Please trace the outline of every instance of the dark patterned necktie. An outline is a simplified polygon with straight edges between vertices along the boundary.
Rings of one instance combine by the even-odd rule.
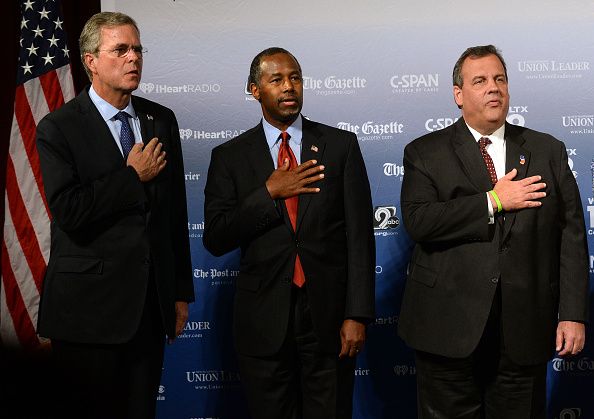
[[[127,160],[128,155],[135,143],[134,135],[128,121],[129,116],[126,112],[120,111],[115,115],[115,119],[121,122],[120,137],[120,144],[121,144],[124,157],[124,160]]]
[[[487,145],[491,144],[491,140],[485,137],[481,137],[478,142],[481,154],[485,163],[490,176],[491,183],[494,185],[497,183],[497,175],[492,158],[489,154],[486,149]]]
[[[290,135],[286,132],[283,132],[279,135],[282,141],[279,147],[279,151],[278,155],[277,164],[279,168],[283,166],[285,160],[289,159],[289,169],[293,169],[298,166],[296,158],[289,144]],[[294,231],[296,230],[296,226],[298,205],[298,196],[288,198],[284,200],[285,204],[290,221]],[[293,282],[297,287],[302,287],[305,282],[305,277],[300,260],[299,255],[296,256],[293,278]]]

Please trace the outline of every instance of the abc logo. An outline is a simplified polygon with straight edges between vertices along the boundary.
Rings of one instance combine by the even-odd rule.
[[[400,221],[396,215],[396,206],[379,206],[374,208],[374,220],[373,225],[374,229],[378,230],[393,229],[399,227]]]

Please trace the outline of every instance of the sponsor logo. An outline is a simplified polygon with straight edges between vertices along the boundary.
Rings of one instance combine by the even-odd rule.
[[[354,372],[355,377],[360,376],[369,376],[370,374],[370,369],[368,369],[356,368]]]
[[[589,265],[590,273],[594,273],[594,255],[589,255]]]
[[[594,134],[594,115],[566,115],[562,117],[562,126],[568,129],[569,133],[573,135],[579,135]]]
[[[564,373],[568,372],[577,373],[590,373],[594,372],[594,360],[587,357],[583,357],[579,358],[566,359],[560,358],[555,358],[551,361],[552,367],[555,372]]]
[[[398,318],[397,314],[392,316],[384,317],[377,317],[374,322],[370,325],[374,326],[378,326],[395,325],[398,323]]]
[[[190,171],[191,172],[186,172],[184,176],[186,181],[198,181],[200,178],[201,174],[197,173],[194,173]]]
[[[572,79],[581,78],[585,72],[589,72],[591,69],[591,63],[588,61],[568,61],[546,60],[532,60],[518,61],[517,66],[518,71],[524,74],[527,79]]]
[[[425,125],[425,129],[430,132],[442,129],[447,127],[451,125],[457,121],[459,117],[452,118],[448,117],[439,117],[437,118],[430,118],[426,120]]]
[[[416,370],[415,366],[411,365],[396,365],[393,367],[393,371],[396,376],[409,376],[416,375]]]
[[[375,268],[375,273],[377,274],[381,274],[383,271],[383,267],[381,265],[377,265]]]
[[[323,96],[338,95],[350,95],[355,93],[359,90],[365,89],[367,86],[367,80],[359,76],[341,77],[333,75],[330,75],[324,78],[303,77],[303,89],[306,91],[312,91],[317,95]]]
[[[525,114],[528,113],[528,106],[510,106],[508,112],[506,119],[507,122],[511,124],[521,126],[525,126]]]
[[[227,269],[220,270],[213,268],[206,270],[199,268],[195,268],[193,272],[193,276],[197,279],[201,279],[210,281],[210,286],[225,285],[233,285],[233,279],[239,275],[239,270],[235,270]]]
[[[163,84],[145,83],[143,82],[139,84],[139,88],[144,94],[148,94],[157,93],[155,94],[186,93],[198,94],[205,93],[217,93],[221,91],[221,85],[217,83],[205,83],[187,84],[173,85]]]
[[[184,327],[183,331],[178,337],[179,339],[196,338],[202,338],[204,333],[211,330],[211,322],[207,321],[188,321]]]
[[[374,215],[373,228],[376,230],[383,230],[394,229],[398,227],[400,223],[400,221],[396,214],[396,206],[379,206],[374,208]]]
[[[188,222],[188,224],[189,238],[193,239],[202,238],[204,227],[204,221],[200,222],[202,223],[194,223]]]
[[[338,122],[337,128],[355,133],[360,141],[368,141],[389,139],[393,139],[395,136],[404,132],[404,124],[394,121],[383,123],[376,123],[373,121],[367,121],[359,125],[348,122]]]
[[[574,166],[574,163],[572,157],[577,157],[577,149],[571,148],[567,148],[566,150],[568,157],[568,165],[570,168],[574,176],[574,178],[577,178],[578,174],[578,172],[573,170]]]
[[[158,388],[157,401],[162,401],[166,399],[165,394],[165,386],[161,385],[160,384]]]
[[[180,140],[209,140],[213,139],[222,140],[226,140],[231,139],[246,131],[244,130],[231,130],[209,131],[200,130],[184,129],[180,129]]]
[[[390,78],[389,82],[392,89],[392,93],[399,94],[433,93],[439,92],[439,73],[428,73],[426,74],[404,74],[394,75]]]
[[[555,419],[578,419],[582,417],[582,409],[580,408],[575,407],[571,408],[565,408],[560,411],[558,416],[555,416]]]
[[[404,166],[398,165],[394,163],[384,163],[383,166],[384,175],[387,176],[392,176],[401,178],[404,174]]]
[[[239,387],[240,383],[240,377],[239,372],[235,371],[213,370],[202,370],[200,371],[186,371],[186,381],[191,384],[193,384],[196,390],[217,390],[225,388],[232,388]]]

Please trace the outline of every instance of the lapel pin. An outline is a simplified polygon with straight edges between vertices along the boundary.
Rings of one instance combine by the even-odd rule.
[[[519,163],[522,165],[524,165],[526,161],[525,158],[525,156],[524,155],[520,155],[520,158]]]
[[[153,116],[149,114],[146,115],[148,120],[153,120]]]
[[[318,147],[316,145],[312,145],[310,149],[310,150],[314,152],[318,152]]]

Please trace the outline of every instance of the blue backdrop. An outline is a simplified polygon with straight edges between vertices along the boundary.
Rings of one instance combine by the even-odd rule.
[[[358,358],[354,407],[356,419],[415,418],[415,369],[411,353],[395,333],[411,242],[400,223],[400,190],[403,172],[402,159],[404,145],[422,134],[448,126],[460,116],[452,97],[451,74],[454,62],[467,46],[492,43],[501,49],[507,62],[511,97],[508,121],[552,134],[566,143],[571,165],[582,195],[590,244],[594,233],[594,112],[593,75],[594,3],[572,0],[543,2],[539,0],[484,2],[461,0],[455,2],[405,1],[305,0],[296,2],[249,0],[184,0],[180,1],[126,0],[103,2],[103,9],[127,12],[139,22],[143,44],[150,50],[145,57],[143,81],[137,93],[172,108],[178,117],[183,146],[188,197],[190,235],[197,302],[193,304],[185,332],[175,344],[167,348],[157,413],[160,419],[247,418],[231,338],[232,299],[238,262],[237,253],[215,259],[202,248],[203,194],[211,149],[258,123],[261,113],[259,104],[244,91],[251,58],[267,46],[282,46],[293,52],[304,68],[304,114],[312,119],[357,133],[366,163],[375,207],[377,320],[370,326],[367,346]],[[549,366],[549,417],[557,419],[594,418],[594,380],[593,337],[590,331],[585,351],[574,359],[554,359]],[[591,273],[594,260],[590,255]]]

